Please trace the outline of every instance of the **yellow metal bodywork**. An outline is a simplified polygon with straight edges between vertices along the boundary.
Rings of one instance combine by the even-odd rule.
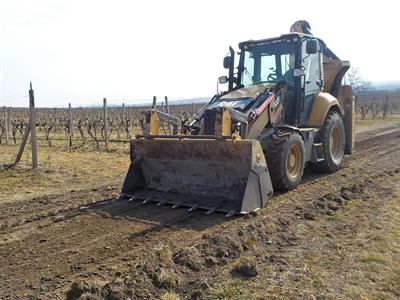
[[[331,94],[324,92],[319,92],[315,97],[312,106],[307,125],[311,127],[322,127],[323,124],[326,116],[331,107],[337,106],[338,108],[340,108],[338,99],[331,95]]]
[[[149,134],[155,135],[159,134],[160,122],[159,118],[156,112],[155,111],[151,111],[150,122]]]
[[[231,136],[232,134],[232,121],[231,116],[228,110],[224,107],[223,109],[222,118],[222,135],[225,136]]]
[[[341,69],[345,67],[345,66],[349,64],[350,63],[346,61],[334,60],[330,59],[324,55],[323,56],[323,64],[324,84],[324,90],[327,91],[331,91],[334,84],[337,76]]]
[[[263,84],[258,84],[245,87],[233,91],[225,95],[220,98],[221,100],[225,100],[241,98],[247,97],[255,98],[261,93],[265,91],[265,89],[273,87],[276,84],[272,83],[261,83]]]

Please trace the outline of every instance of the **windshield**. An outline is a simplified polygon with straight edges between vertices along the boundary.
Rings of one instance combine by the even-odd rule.
[[[241,77],[241,84],[244,86],[267,82],[277,82],[282,80],[286,81],[288,85],[294,84],[294,80],[292,72],[295,67],[295,61],[296,43],[285,41],[275,41],[258,44],[249,44],[245,45],[241,55],[242,55],[243,67]]]

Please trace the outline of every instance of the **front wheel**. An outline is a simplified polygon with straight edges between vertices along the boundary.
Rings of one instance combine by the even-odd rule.
[[[345,132],[343,120],[341,115],[337,111],[333,111],[328,114],[325,120],[320,133],[320,137],[322,144],[325,160],[321,162],[316,163],[312,163],[312,167],[318,171],[329,172],[333,172],[337,171],[340,167],[342,163],[344,157],[345,141]]]
[[[271,177],[271,179],[274,189],[284,191],[296,188],[300,182],[303,175],[305,162],[304,155],[304,143],[301,136],[298,133],[289,131],[278,131],[268,138],[265,156],[266,156],[267,163]]]

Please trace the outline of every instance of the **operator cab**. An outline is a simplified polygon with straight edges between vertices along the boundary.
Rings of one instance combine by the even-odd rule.
[[[237,77],[234,76],[233,64],[234,58],[234,53],[232,50],[229,59],[224,58],[224,65],[230,69],[229,84],[228,93],[232,91],[256,85],[268,83],[276,84],[282,82],[286,83],[286,91],[284,107],[285,122],[291,124],[299,126],[306,125],[312,104],[316,94],[322,90],[323,84],[322,59],[322,50],[325,45],[322,41],[310,35],[295,33],[283,35],[278,38],[243,42],[239,44],[240,52],[239,64],[237,68]]]

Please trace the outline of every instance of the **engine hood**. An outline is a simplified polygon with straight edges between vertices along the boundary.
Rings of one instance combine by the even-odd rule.
[[[235,99],[246,98],[250,98],[255,99],[260,93],[264,92],[267,88],[271,88],[275,86],[277,84],[273,83],[262,83],[253,85],[241,88],[230,92],[220,97],[220,100],[227,100],[227,101]]]

